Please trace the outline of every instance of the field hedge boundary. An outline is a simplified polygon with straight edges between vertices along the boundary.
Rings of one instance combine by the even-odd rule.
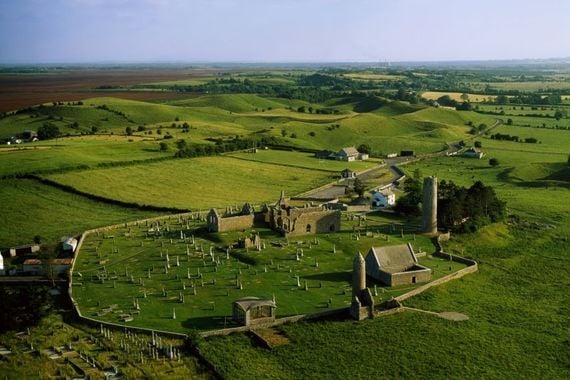
[[[136,209],[143,211],[149,211],[173,213],[185,213],[192,211],[189,209],[183,209],[172,207],[148,205],[143,205],[133,202],[126,202],[93,194],[79,190],[70,185],[66,185],[50,179],[33,174],[28,174],[21,177],[23,179],[30,179],[41,183],[48,186],[54,187],[65,192],[85,197],[91,200],[105,204],[127,208]]]

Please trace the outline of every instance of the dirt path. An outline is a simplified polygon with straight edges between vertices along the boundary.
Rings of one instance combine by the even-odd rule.
[[[462,321],[469,320],[469,317],[467,315],[457,312],[453,312],[449,311],[443,312],[438,313],[426,310],[419,309],[405,306],[403,306],[404,309],[419,312],[436,316],[443,319],[454,321]]]

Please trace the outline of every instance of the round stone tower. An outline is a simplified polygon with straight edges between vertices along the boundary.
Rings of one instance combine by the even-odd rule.
[[[361,253],[358,251],[354,258],[353,263],[352,293],[352,297],[353,301],[356,297],[360,297],[363,290],[366,289],[366,276],[365,261]]]
[[[435,176],[431,176],[424,178],[423,191],[423,200],[422,207],[423,211],[422,228],[423,232],[431,234],[437,234],[437,179]]]

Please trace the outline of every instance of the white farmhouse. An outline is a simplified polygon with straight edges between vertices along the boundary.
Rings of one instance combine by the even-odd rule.
[[[368,154],[358,152],[358,150],[354,147],[348,147],[342,149],[338,152],[336,154],[336,158],[337,160],[350,162],[358,160],[366,160],[369,158]]]
[[[377,191],[372,191],[372,207],[390,207],[395,205],[395,195],[392,191],[388,189]]]

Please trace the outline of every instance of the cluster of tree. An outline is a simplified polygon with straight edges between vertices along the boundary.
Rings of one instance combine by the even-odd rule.
[[[492,135],[491,134],[491,139],[498,140],[511,141],[518,142],[531,143],[535,144],[539,142],[536,138],[532,137],[521,139],[519,136],[507,134],[496,133]]]
[[[414,178],[409,177],[404,181],[403,185],[403,189],[406,194],[398,198],[394,207],[395,212],[402,215],[412,216],[416,216],[420,214],[420,210],[419,205],[422,201],[422,193],[423,187],[421,181],[415,175]]]
[[[457,101],[453,99],[448,95],[443,95],[445,96],[442,96],[437,99],[437,103],[442,106],[450,107],[454,107],[456,110],[463,111],[469,111],[473,109],[473,107],[469,101],[468,103],[467,99],[466,99],[461,102]],[[465,95],[467,94],[462,94]]]
[[[475,135],[483,132],[488,128],[487,124],[483,123],[482,123],[477,126],[475,126],[471,121],[466,124],[470,126],[471,126],[470,132],[469,133],[473,135]]]
[[[493,188],[478,181],[469,188],[458,186],[453,183],[442,180],[438,186],[438,226],[458,232],[472,232],[487,224],[499,221],[504,217],[506,210],[506,203],[498,198]],[[397,213],[410,216],[416,216],[420,214],[420,204],[422,200],[422,184],[418,178],[408,178],[404,183],[405,196],[399,197],[394,208]]]
[[[438,190],[438,225],[444,228],[458,232],[472,232],[485,225],[499,221],[504,218],[506,211],[506,203],[498,198],[493,188],[485,185],[480,181],[475,182],[470,188],[456,185],[452,181],[448,182],[443,180],[439,183]]]
[[[2,311],[0,314],[0,333],[12,330],[20,330],[34,325],[39,322],[42,318],[48,314],[52,307],[52,301],[49,295],[49,288],[45,286],[30,285],[24,287],[4,286],[0,287],[0,298],[2,301]]]
[[[177,143],[177,150],[174,157],[193,157],[217,155],[226,152],[230,152],[252,148],[254,146],[277,145],[281,143],[279,139],[273,136],[265,136],[258,139],[245,138],[236,137],[229,140],[217,139],[215,141],[215,145],[209,144],[189,144],[184,140],[179,140]]]
[[[105,104],[98,106],[95,108],[102,110],[115,114],[122,117],[128,121],[129,122],[134,123],[134,121],[129,118],[128,115],[121,111],[112,109],[110,108]]]
[[[37,134],[39,139],[41,140],[45,140],[59,137],[61,134],[59,127],[54,124],[50,122],[44,122],[43,125],[38,128]]]
[[[560,94],[555,93],[544,95],[539,93],[525,94],[519,95],[517,91],[517,95],[508,96],[504,94],[498,95],[495,99],[495,103],[503,105],[508,104],[525,104],[548,105],[558,105],[562,103],[562,98]]]
[[[417,104],[419,103],[421,99],[415,91],[411,89],[401,88],[399,88],[393,96],[390,97],[394,100],[405,101],[406,101],[410,103],[411,104]]]

